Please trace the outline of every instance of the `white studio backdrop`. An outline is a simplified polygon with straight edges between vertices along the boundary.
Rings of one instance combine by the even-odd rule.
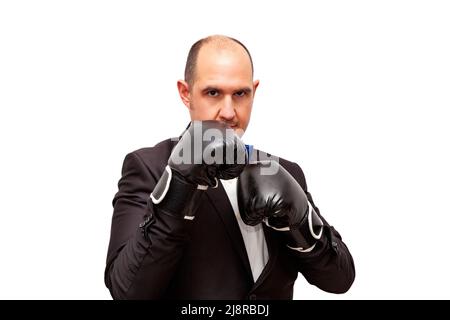
[[[180,133],[188,123],[188,113],[176,92],[176,80],[182,78],[188,49],[198,39],[211,34],[224,34],[237,38],[247,45],[253,56],[256,76],[261,82],[255,100],[252,120],[244,138],[247,143],[299,163],[305,172],[310,191],[325,218],[341,233],[355,260],[356,280],[349,292],[343,295],[328,294],[310,285],[300,276],[295,287],[294,299],[448,299],[450,260],[448,247],[450,159],[449,143],[450,73],[450,3],[443,1],[89,1],[0,1],[0,196],[0,299],[110,299],[103,277],[112,211],[111,201],[116,191],[123,159],[127,153]]]

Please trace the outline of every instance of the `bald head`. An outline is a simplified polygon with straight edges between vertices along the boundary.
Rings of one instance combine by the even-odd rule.
[[[244,53],[248,58],[251,69],[251,73],[253,77],[253,64],[251,56],[247,48],[239,41],[233,38],[221,35],[214,35],[199,40],[192,46],[189,52],[186,64],[185,71],[185,80],[189,86],[193,85],[196,75],[198,63],[199,56],[208,56],[213,53],[217,53],[229,51],[233,52],[237,54]]]

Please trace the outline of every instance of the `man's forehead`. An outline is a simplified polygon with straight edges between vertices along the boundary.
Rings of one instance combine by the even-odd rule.
[[[247,85],[252,82],[253,78],[251,67],[247,65],[243,64],[236,63],[231,61],[223,61],[210,65],[206,65],[197,69],[196,81],[208,86],[223,86],[227,85],[236,87],[237,86],[242,86]]]
[[[214,90],[227,91],[236,91],[240,90],[247,91],[251,91],[252,89],[251,82],[245,81],[223,81],[223,82],[211,80],[212,81],[198,81],[194,84],[202,91]]]
[[[253,76],[250,63],[245,61],[243,57],[223,56],[209,56],[205,59],[198,62],[196,76],[197,80],[220,83],[233,81],[234,82],[252,81]]]
[[[228,47],[219,46],[219,47],[207,44],[203,46],[200,50],[196,63],[198,68],[204,68],[219,67],[223,65],[234,66],[249,67],[251,71],[251,62],[250,58],[244,48],[234,43]]]

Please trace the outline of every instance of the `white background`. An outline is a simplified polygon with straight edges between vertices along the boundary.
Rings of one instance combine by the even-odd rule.
[[[182,78],[188,49],[198,38],[218,33],[235,37],[245,43],[253,55],[256,78],[262,80],[255,99],[253,116],[244,140],[259,148],[298,162],[305,171],[310,190],[323,215],[339,230],[352,253],[356,264],[356,281],[345,296],[326,293],[309,284],[300,276],[295,289],[295,299],[450,299],[449,201],[450,161],[449,143],[450,73],[450,5],[445,1],[125,1],[91,1],[1,1],[0,6],[0,299],[110,299],[103,277],[112,211],[111,201],[116,191],[123,159],[128,152],[179,134],[190,118],[176,91],[176,80]]]

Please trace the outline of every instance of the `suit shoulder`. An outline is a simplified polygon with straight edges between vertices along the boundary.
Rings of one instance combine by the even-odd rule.
[[[290,172],[293,171],[293,172],[298,171],[300,171],[303,176],[303,171],[298,163],[282,158],[278,158],[279,160],[280,165]]]
[[[172,150],[176,142],[171,138],[162,141],[151,147],[146,147],[135,150],[129,153],[127,157],[133,156],[139,159],[143,164],[150,169],[155,168],[164,168],[166,164]]]
[[[266,152],[265,151],[257,150],[257,154],[256,156],[258,160],[265,160],[269,159],[277,161],[281,166],[291,174],[302,187],[302,188],[306,190],[306,181],[305,176],[302,169],[301,168],[296,162],[290,161],[288,160]]]
[[[279,162],[281,166],[285,168],[297,181],[303,188],[304,189],[306,189],[306,181],[304,173],[300,166],[296,163],[282,158],[279,158]]]
[[[150,157],[156,157],[160,158],[167,154],[169,156],[172,149],[175,143],[171,138],[162,141],[158,143],[151,147],[146,147],[135,150],[129,153],[133,153],[141,157],[147,158]]]

